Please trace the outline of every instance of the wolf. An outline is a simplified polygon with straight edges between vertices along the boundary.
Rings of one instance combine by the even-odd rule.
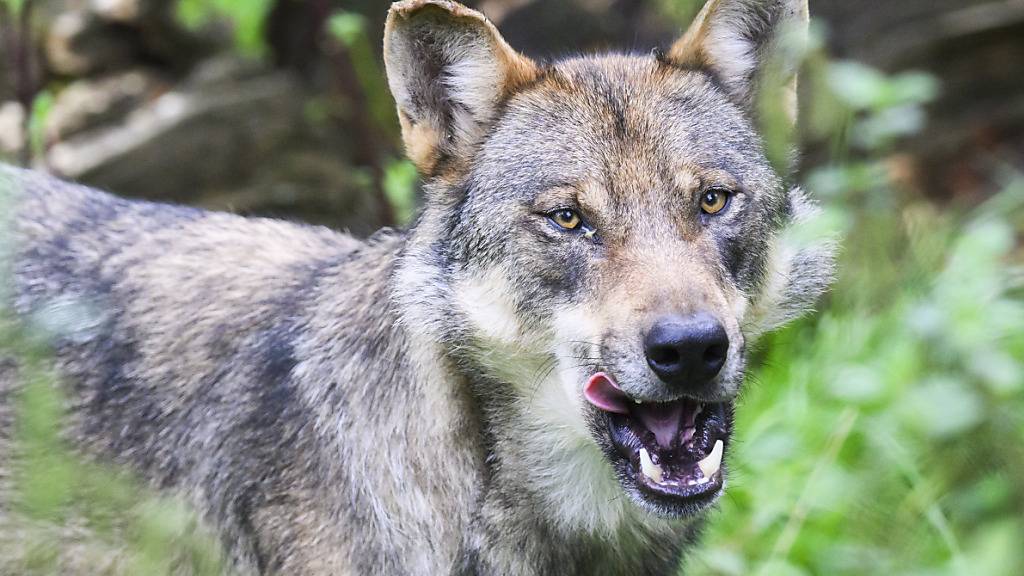
[[[88,318],[53,338],[56,364],[69,399],[68,438],[85,454],[126,466],[161,490],[185,496],[220,535],[236,571],[257,574],[674,574],[726,486],[734,400],[741,390],[749,348],[757,336],[807,311],[830,283],[833,248],[826,242],[793,247],[785,238],[817,209],[769,160],[759,127],[765,95],[776,95],[789,122],[795,118],[797,54],[778,49],[784,32],[806,33],[807,0],[711,0],[670,48],[648,54],[599,54],[538,63],[513,50],[481,13],[447,0],[404,0],[389,7],[383,55],[407,153],[423,176],[423,208],[408,231],[383,230],[364,241],[323,228],[123,199],[26,170],[3,168],[9,230],[14,242],[8,305],[21,320],[72,307]],[[8,376],[2,398],[10,396],[17,378]]]

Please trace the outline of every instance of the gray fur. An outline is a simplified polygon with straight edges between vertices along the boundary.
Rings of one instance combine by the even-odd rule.
[[[26,171],[3,168],[0,183],[15,193],[14,311],[27,320],[69,305],[86,312],[85,328],[60,334],[53,345],[72,400],[69,434],[84,452],[127,465],[159,488],[185,495],[219,532],[242,572],[294,574],[670,574],[701,529],[703,508],[670,509],[646,502],[610,451],[596,412],[582,401],[582,383],[593,370],[615,371],[625,390],[643,400],[665,400],[669,394],[644,365],[636,337],[660,312],[710,310],[723,319],[734,342],[727,366],[702,400],[730,403],[742,383],[746,341],[804,311],[829,283],[831,246],[781,250],[782,232],[809,203],[772,171],[745,106],[709,71],[653,56],[614,55],[574,58],[541,68],[512,51],[482,16],[449,1],[415,0],[393,6],[384,50],[407,145],[425,177],[427,204],[409,232],[383,231],[364,242],[325,229],[125,200]],[[553,228],[543,213],[566,202],[578,206],[595,227],[592,235],[568,235]],[[699,215],[699,192],[714,183],[737,190],[729,209],[711,219]],[[467,84],[459,69],[492,70],[489,82]],[[0,383],[0,399],[15,386],[10,377]]]

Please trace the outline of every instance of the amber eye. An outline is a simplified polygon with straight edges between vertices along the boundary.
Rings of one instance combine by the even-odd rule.
[[[703,192],[701,199],[701,209],[705,214],[712,215],[719,213],[725,209],[729,202],[731,194],[728,190],[721,188],[711,188]]]
[[[582,218],[574,211],[570,209],[560,209],[553,212],[549,215],[550,220],[560,227],[567,230],[576,230],[582,225]]]

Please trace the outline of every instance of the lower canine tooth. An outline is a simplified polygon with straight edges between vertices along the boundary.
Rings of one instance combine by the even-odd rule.
[[[654,463],[650,457],[646,449],[641,448],[639,452],[641,468],[642,473],[647,477],[657,483],[661,483],[663,478],[663,472],[660,466]]]
[[[704,477],[709,479],[720,470],[724,446],[722,440],[717,440],[711,453],[706,457],[697,463]]]

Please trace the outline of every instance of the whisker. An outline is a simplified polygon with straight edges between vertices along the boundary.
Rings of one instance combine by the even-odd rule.
[[[553,359],[549,362],[544,363],[550,365],[538,379],[537,377],[536,383],[533,388],[528,406],[532,407],[536,396],[536,394],[540,387],[547,378],[557,367],[557,360]]]

